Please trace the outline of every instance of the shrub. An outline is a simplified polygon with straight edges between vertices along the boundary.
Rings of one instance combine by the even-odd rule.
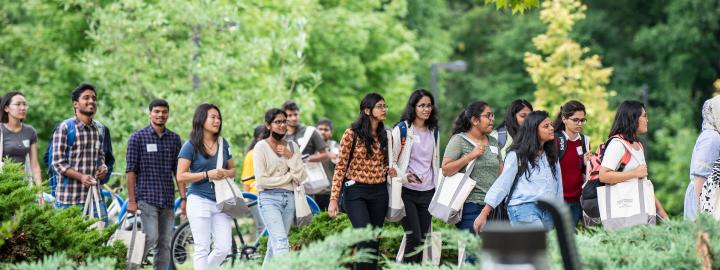
[[[96,260],[94,259],[90,259],[84,264],[78,265],[76,261],[70,258],[63,253],[60,253],[55,255],[47,256],[43,260],[34,262],[22,262],[15,264],[11,264],[3,265],[3,269],[12,270],[42,270],[46,269],[69,270],[108,270],[116,268],[116,263],[114,259],[110,258],[104,258]]]
[[[80,209],[76,207],[62,210],[55,209],[48,205],[39,206],[34,202],[37,189],[28,187],[28,181],[22,174],[20,166],[16,164],[6,164],[4,169],[0,176],[0,217],[1,229],[5,233],[4,242],[0,247],[0,262],[15,263],[25,261],[37,261],[49,255],[62,252],[77,263],[81,263],[88,258],[96,258],[109,257],[116,261],[117,268],[125,268],[125,261],[126,247],[121,243],[117,242],[110,246],[105,245],[114,229],[114,225],[102,231],[87,228],[96,221],[84,221]]]

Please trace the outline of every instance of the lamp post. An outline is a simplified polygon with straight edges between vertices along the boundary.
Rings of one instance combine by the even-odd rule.
[[[449,63],[435,63],[431,64],[431,90],[434,97],[438,100],[437,74],[439,69],[442,69],[450,71],[465,71],[467,68],[467,64],[461,60],[457,60]]]

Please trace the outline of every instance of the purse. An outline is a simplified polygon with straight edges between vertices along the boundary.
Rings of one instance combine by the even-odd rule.
[[[239,218],[244,216],[251,211],[246,204],[241,190],[232,178],[226,178],[221,180],[212,180],[215,186],[214,190],[216,197],[216,205],[219,211],[228,215],[234,218]],[[220,136],[218,139],[218,154],[216,168],[218,169],[222,169],[224,156],[224,139]]]
[[[346,212],[346,210],[344,206],[344,201],[345,183],[348,181],[347,176],[350,164],[352,161],[354,155],[354,151],[356,146],[356,135],[353,133],[351,146],[350,153],[348,161],[346,165],[345,175],[343,176],[343,180],[340,188],[338,200],[340,213],[341,212]]]

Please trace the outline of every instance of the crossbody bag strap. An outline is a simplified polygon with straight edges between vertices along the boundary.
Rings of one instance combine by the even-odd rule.
[[[349,169],[349,167],[352,161],[354,156],[354,152],[356,147],[356,135],[353,131],[350,153],[348,161],[346,165],[345,171],[345,175],[343,177],[343,183],[344,181],[344,180],[347,176]]]

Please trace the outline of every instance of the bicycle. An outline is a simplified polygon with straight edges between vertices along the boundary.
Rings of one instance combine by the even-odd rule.
[[[190,229],[189,222],[185,220],[175,231],[171,243],[171,250],[172,266],[176,269],[185,269],[187,264],[192,265],[193,243],[192,233]],[[269,235],[266,228],[255,238],[251,245],[247,243],[242,232],[242,228],[237,219],[233,219],[234,231],[235,234],[232,240],[231,252],[224,263],[229,259],[233,266],[236,259],[244,259],[249,260],[259,258],[258,249],[260,245],[260,237]],[[258,199],[257,195],[251,193],[243,192],[243,196],[246,200],[247,207],[257,207]],[[318,214],[320,209],[316,202],[309,196],[305,196],[313,214]],[[242,180],[242,182],[249,180],[254,179],[254,175]],[[253,222],[257,222],[253,217]]]

